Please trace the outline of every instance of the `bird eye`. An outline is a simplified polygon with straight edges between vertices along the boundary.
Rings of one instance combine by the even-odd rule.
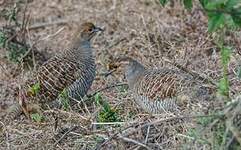
[[[94,29],[90,28],[88,30],[89,32],[93,32],[91,31]]]

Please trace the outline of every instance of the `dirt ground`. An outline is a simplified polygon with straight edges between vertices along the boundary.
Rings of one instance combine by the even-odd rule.
[[[117,71],[106,77],[101,74],[109,71],[113,58],[123,55],[135,58],[149,68],[171,67],[176,68],[167,60],[180,64],[202,76],[207,77],[217,83],[222,76],[222,69],[220,61],[220,52],[214,43],[215,35],[210,35],[207,31],[207,16],[196,4],[192,11],[187,11],[178,2],[172,7],[168,5],[164,8],[155,0],[122,0],[54,0],[50,1],[42,0],[30,0],[27,5],[27,14],[31,14],[27,38],[29,44],[35,43],[36,50],[43,54],[47,59],[67,47],[76,28],[83,22],[90,21],[106,30],[93,40],[92,46],[95,51],[97,70],[97,76],[89,92],[90,93],[109,85],[126,82],[123,73],[123,66],[119,67]],[[47,119],[41,123],[30,122],[23,115],[8,124],[1,122],[0,149],[115,149],[211,149],[210,144],[198,142],[188,135],[189,129],[193,129],[196,124],[195,119],[185,119],[169,120],[168,118],[176,118],[175,114],[164,114],[156,116],[151,116],[147,114],[135,104],[132,97],[124,87],[114,87],[107,90],[100,92],[102,96],[113,108],[118,109],[118,114],[121,118],[120,122],[97,124],[96,115],[100,109],[95,103],[89,104],[80,111],[48,110],[44,112]],[[6,58],[6,51],[1,48],[0,55],[0,111],[1,115],[16,100],[15,89],[32,75],[33,70],[20,70],[18,65],[11,62]],[[241,92],[241,83],[237,76],[237,71],[241,61],[241,32],[234,32],[227,36],[226,43],[233,46],[233,50],[229,68],[229,78],[232,91],[231,98]],[[188,111],[190,115],[203,115],[207,114],[212,110],[222,106],[222,102],[215,102],[211,99],[196,102],[190,106]],[[23,19],[23,14],[25,5],[23,2],[20,6],[19,20]],[[1,17],[0,26],[4,26],[5,22]],[[41,61],[35,65],[37,69]],[[53,114],[58,116],[57,122]]]

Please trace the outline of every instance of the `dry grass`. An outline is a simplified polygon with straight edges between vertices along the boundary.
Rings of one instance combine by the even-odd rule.
[[[101,74],[107,72],[112,59],[120,55],[127,55],[135,58],[144,64],[149,67],[160,67],[164,66],[175,67],[165,61],[167,59],[176,62],[197,73],[204,76],[209,76],[212,80],[217,81],[221,78],[221,68],[219,51],[213,42],[214,36],[210,36],[207,32],[207,19],[197,5],[191,12],[187,12],[180,4],[176,4],[173,8],[169,6],[162,8],[158,2],[153,0],[135,0],[129,1],[107,0],[86,1],[72,0],[65,1],[57,0],[48,1],[42,0],[36,0],[29,2],[27,11],[30,15],[31,21],[29,26],[28,39],[29,43],[36,43],[36,49],[49,57],[61,50],[70,42],[71,36],[77,26],[81,23],[87,21],[91,21],[105,28],[105,32],[94,39],[93,44],[96,54],[97,74]],[[196,127],[196,118],[184,118],[180,117],[176,114],[164,114],[157,116],[151,116],[143,112],[133,101],[133,99],[124,88],[119,87],[115,87],[101,92],[105,100],[118,110],[118,113],[121,118],[121,122],[103,123],[97,123],[96,117],[100,108],[93,103],[89,103],[86,107],[78,107],[68,112],[61,110],[45,110],[46,120],[42,123],[36,123],[30,122],[23,116],[7,124],[0,122],[1,126],[0,135],[0,149],[96,149],[94,148],[110,149],[211,149],[210,144],[197,142],[193,137],[188,136],[188,130]],[[19,66],[8,61],[5,57],[5,51],[1,49],[0,56],[0,113],[2,114],[5,109],[12,104],[14,100],[14,89],[31,75],[32,70],[26,71],[19,71]],[[236,33],[231,33],[226,40],[227,43],[234,46],[234,50],[230,65],[229,76],[233,92],[232,97],[241,92],[241,83],[236,76],[236,72],[238,68],[241,56],[237,53],[241,51],[241,41],[240,32]],[[118,70],[108,77],[98,75],[92,86],[90,93],[106,86],[121,82],[125,82],[123,74],[123,67],[121,66]],[[222,106],[222,103],[211,100],[206,100],[202,101],[197,101],[191,105],[187,111],[190,115],[195,115],[208,114],[210,110],[217,109]],[[19,16],[22,20],[23,8]],[[2,26],[5,22],[1,19]]]

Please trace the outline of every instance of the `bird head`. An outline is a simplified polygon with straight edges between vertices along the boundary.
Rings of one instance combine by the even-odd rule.
[[[138,77],[143,71],[144,73],[145,67],[137,61],[132,58],[128,57],[123,56],[125,57],[120,57],[116,59],[116,62],[121,62],[125,64],[126,65],[125,70],[125,76],[128,81],[128,82],[133,81],[134,81],[136,77]]]
[[[83,23],[80,27],[78,31],[75,33],[78,35],[75,35],[79,38],[80,38],[85,41],[89,41],[95,36],[97,32],[102,31],[104,30],[99,27],[96,27],[93,23],[87,22],[88,23]]]

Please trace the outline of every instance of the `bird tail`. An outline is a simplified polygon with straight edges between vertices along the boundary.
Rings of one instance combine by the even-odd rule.
[[[21,115],[22,111],[22,109],[19,103],[15,103],[9,107],[6,111],[5,121],[9,121],[13,120],[20,115]]]
[[[181,94],[177,97],[177,101],[178,105],[182,106],[183,105],[185,106],[190,103],[198,103],[202,101],[208,101],[213,98],[214,98],[216,92],[215,91],[212,87],[208,87],[204,85],[194,85],[194,87],[192,88],[188,88],[188,89],[183,91],[183,93],[179,93]]]
[[[215,89],[213,89],[213,88],[202,85],[198,85],[200,86],[197,86],[195,91],[194,92],[194,97],[200,100],[207,100],[211,98],[215,95],[216,91],[215,93]]]

